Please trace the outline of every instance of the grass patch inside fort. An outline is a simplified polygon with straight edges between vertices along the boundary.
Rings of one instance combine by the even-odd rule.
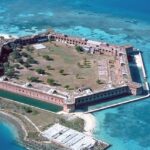
[[[101,82],[101,84],[97,83],[97,80],[99,80],[99,74],[98,65],[99,61],[104,62],[111,62],[114,60],[113,56],[100,55],[100,54],[97,55],[84,52],[77,51],[75,46],[70,46],[63,43],[60,43],[55,41],[52,42],[48,42],[44,43],[45,49],[34,49],[32,45],[24,47],[17,52],[13,52],[9,57],[9,64],[11,64],[12,63],[16,65],[11,67],[15,69],[14,70],[6,71],[8,75],[9,73],[13,78],[12,73],[13,75],[12,71],[16,72],[14,77],[18,78],[20,81],[31,82],[40,82],[54,86],[58,86],[56,87],[60,89],[70,90],[74,90],[84,86],[89,87],[93,89],[99,89],[104,87],[107,83],[109,78],[108,76],[104,74],[104,77],[105,81]],[[105,72],[109,72],[109,68],[105,68],[107,70],[103,70],[104,68],[101,69]]]

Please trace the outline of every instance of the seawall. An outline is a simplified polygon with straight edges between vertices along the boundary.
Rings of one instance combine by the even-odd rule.
[[[143,58],[141,54],[141,52],[139,52],[139,58],[141,63],[142,71],[145,82],[144,85],[145,83],[145,88],[148,93],[150,89],[149,90],[149,85],[147,81],[146,82],[147,77],[145,67],[143,60]]]
[[[108,99],[118,97],[116,96],[126,95],[130,94],[130,91],[128,86],[123,86],[121,87],[116,88],[105,90],[107,91],[101,91],[95,92],[89,95],[76,97],[75,101],[76,101],[75,103],[77,108],[83,105],[91,104],[93,103],[107,101]]]
[[[133,102],[135,102],[146,98],[150,97],[150,94],[148,94],[148,95],[137,98],[129,100],[122,102],[110,105],[102,107],[96,109],[90,110],[84,113],[91,113],[103,110],[115,107],[119,106]]]
[[[139,56],[141,64],[143,75],[144,78],[148,78],[147,77],[144,64],[143,62],[143,58],[142,57],[141,52],[139,52]]]

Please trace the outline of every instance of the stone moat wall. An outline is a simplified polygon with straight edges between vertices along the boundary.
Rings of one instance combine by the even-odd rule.
[[[75,99],[75,103],[76,107],[79,107],[87,104],[91,104],[93,103],[107,101],[108,99],[123,95],[127,95],[131,94],[130,90],[128,86],[122,86],[124,87],[114,88],[116,89],[111,89],[106,91],[102,91],[95,93],[93,93],[93,94],[80,97],[78,97]]]
[[[89,95],[77,97],[75,97],[72,103],[66,103],[64,98],[43,92],[42,91],[27,87],[25,87],[15,84],[5,81],[1,81],[0,84],[0,89],[3,90],[7,91],[24,96],[40,100],[41,101],[54,104],[63,107],[64,111],[71,112],[75,110],[75,108],[85,105],[91,104],[94,103],[106,101],[110,99],[110,98],[114,98],[118,96],[125,95],[133,94],[129,86],[117,87],[119,88],[111,89],[109,90],[96,92]]]
[[[46,102],[55,104],[64,107],[64,110],[68,111],[68,109],[72,111],[73,110],[77,107],[82,105],[89,104],[95,102],[101,102],[104,100],[112,98],[118,96],[128,94],[138,95],[138,93],[141,93],[141,86],[134,84],[132,84],[132,80],[130,84],[130,85],[113,89],[107,90],[102,92],[102,91],[89,95],[77,97],[78,98],[74,98],[74,103],[68,104],[66,104],[64,98],[57,96],[52,95],[45,92],[45,93],[41,91],[31,88],[24,87],[19,85],[8,83],[10,82],[2,81],[4,82],[0,82],[0,89],[15,93],[21,95],[29,97],[40,100]],[[53,40],[61,42],[68,44],[84,46],[87,46],[95,49],[95,53],[109,55],[119,57],[125,54],[125,59],[127,59],[126,56],[126,52],[133,51],[133,47],[131,46],[120,46],[110,45],[106,43],[104,43],[92,41],[85,39],[69,37],[70,36],[53,33],[55,34],[45,33],[44,34],[33,36],[20,38],[11,40],[4,44],[4,46],[2,43],[0,47],[2,56],[3,54],[5,59],[7,54],[8,56],[9,54],[14,47],[21,46],[38,43],[46,42],[50,40]],[[118,62],[117,66],[119,69],[120,65],[120,62]],[[122,78],[121,74],[119,78]]]
[[[64,99],[59,97],[54,96],[47,93],[43,93],[42,91],[31,89],[33,88],[27,88],[15,85],[16,84],[11,84],[5,81],[4,82],[0,82],[0,89],[8,91],[14,93],[28,97],[29,97],[40,100],[46,102],[54,104],[61,106],[63,106],[64,102]]]

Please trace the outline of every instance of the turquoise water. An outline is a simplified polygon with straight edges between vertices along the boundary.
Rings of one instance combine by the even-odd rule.
[[[0,149],[3,150],[25,150],[24,148],[17,144],[16,139],[18,135],[16,134],[18,134],[15,128],[16,127],[13,127],[10,123],[6,122],[0,120]]]
[[[142,51],[148,76],[150,76],[150,71],[149,67],[150,63],[149,59],[150,57],[150,0],[128,0],[124,1],[118,0],[93,0],[95,1],[87,0],[39,0],[1,0],[0,5],[0,33],[7,33],[20,36],[37,33],[39,31],[43,31],[51,27],[60,32],[78,36],[83,36],[87,38],[106,41],[117,44],[131,44],[138,48]],[[147,100],[135,103],[95,113],[97,124],[95,132],[96,137],[107,141],[113,145],[109,150],[150,150],[150,136],[150,118],[149,120],[150,112],[150,99],[145,99]],[[136,71],[133,75],[136,76]]]
[[[95,137],[100,138],[100,137],[107,142],[113,145],[110,149],[111,150],[150,150],[150,144],[149,139],[150,141],[150,137],[149,130],[150,132],[150,127],[149,122],[150,124],[150,119],[149,117],[150,111],[149,107],[150,103],[149,99],[146,99],[145,101],[129,104],[112,109],[110,109],[96,113],[94,113],[94,116],[99,119],[97,119],[97,125],[95,131]]]

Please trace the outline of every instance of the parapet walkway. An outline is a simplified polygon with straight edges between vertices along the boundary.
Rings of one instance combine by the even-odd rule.
[[[86,114],[87,113],[91,113],[103,110],[115,107],[120,106],[124,104],[126,104],[137,101],[150,97],[150,93],[146,95],[141,97],[129,100],[122,102],[110,105],[98,108],[91,110],[90,110],[84,113]]]

